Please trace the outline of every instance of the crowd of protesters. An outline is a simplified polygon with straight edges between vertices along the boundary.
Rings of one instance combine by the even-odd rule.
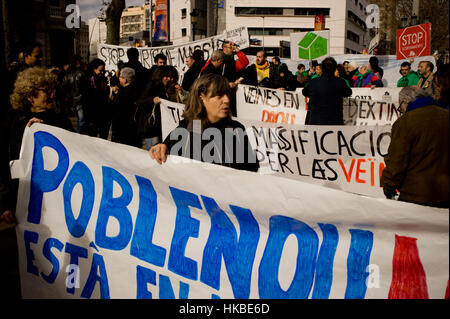
[[[42,67],[43,53],[41,45],[37,41],[24,46],[19,56],[19,61],[10,66],[7,85],[8,101],[7,107],[2,107],[1,143],[2,151],[0,182],[0,217],[6,221],[12,221],[15,201],[14,184],[9,174],[8,163],[18,157],[24,128],[36,122],[41,122],[95,137],[150,150],[152,157],[156,146],[160,149],[163,143],[169,152],[171,144],[162,140],[160,103],[162,99],[186,104],[185,119],[208,119],[211,111],[205,101],[215,97],[208,95],[219,92],[227,98],[216,107],[227,112],[226,120],[207,121],[209,126],[238,127],[236,123],[230,122],[229,117],[236,116],[236,89],[239,84],[244,84],[282,90],[302,90],[303,95],[309,98],[307,115],[305,124],[316,125],[343,125],[343,98],[352,96],[352,88],[370,88],[383,87],[384,72],[377,57],[371,57],[368,64],[359,65],[356,61],[345,61],[339,65],[331,56],[320,63],[316,60],[310,61],[309,65],[299,64],[294,75],[277,55],[269,60],[264,49],[257,52],[254,63],[250,64],[248,57],[233,42],[224,41],[220,50],[213,51],[207,60],[202,50],[196,50],[185,59],[187,69],[180,84],[180,75],[175,67],[167,65],[167,57],[163,54],[157,54],[150,69],[144,67],[139,60],[139,51],[135,48],[127,49],[127,63],[119,61],[116,71],[108,72],[105,68],[105,62],[96,58],[86,65],[79,56],[74,56],[68,65],[61,67]],[[401,65],[397,87],[417,87],[422,89],[419,97],[429,96],[426,103],[448,110],[448,65],[441,65],[437,68],[429,61],[420,61],[417,72],[411,69],[413,59]],[[212,82],[211,86],[199,85],[205,78]],[[386,189],[389,196],[394,192],[392,183]],[[387,173],[391,172],[391,164],[387,161]],[[70,118],[76,118],[76,125],[72,126]],[[181,123],[186,127],[190,126],[189,121]],[[392,180],[386,174],[385,181]],[[406,107],[405,113],[412,111]],[[434,108],[429,108],[430,112],[434,112]],[[256,168],[250,165],[250,171]]]
[[[383,87],[384,72],[377,57],[371,57],[368,64],[360,65],[355,61],[345,61],[339,65],[331,56],[320,63],[314,60],[307,65],[299,64],[294,75],[279,57],[273,57],[269,63],[265,50],[258,51],[252,65],[245,54],[232,42],[224,41],[221,50],[214,51],[206,61],[203,50],[196,50],[185,59],[187,69],[180,84],[180,75],[175,67],[168,65],[165,54],[157,54],[150,69],[145,68],[139,61],[139,52],[135,47],[127,50],[128,62],[119,61],[116,71],[107,72],[104,61],[96,58],[86,65],[79,56],[74,56],[66,66],[41,66],[43,59],[42,46],[35,41],[24,46],[19,55],[19,61],[10,65],[6,88],[7,101],[1,105],[0,147],[0,222],[16,223],[15,210],[17,199],[18,182],[10,177],[9,162],[18,158],[25,128],[37,123],[43,123],[79,133],[148,150],[151,158],[162,164],[172,154],[208,161],[197,157],[192,143],[195,135],[209,128],[217,129],[225,136],[225,129],[241,129],[245,161],[237,161],[238,151],[227,149],[226,140],[214,141],[214,147],[221,150],[221,154],[234,154],[233,158],[222,157],[212,163],[238,169],[256,172],[260,165],[249,143],[243,125],[231,118],[236,115],[236,88],[241,84],[291,91],[301,89],[304,96],[309,98],[305,125],[343,125],[343,98],[351,96],[353,88],[370,88]],[[412,61],[401,64],[397,86],[401,87],[399,112],[403,114],[392,126],[391,141],[380,183],[387,198],[392,198],[400,192],[399,200],[437,207],[449,207],[448,143],[449,135],[449,64],[436,66],[430,61],[420,61],[417,72],[411,69]],[[183,103],[186,107],[176,131],[182,129],[189,133],[181,148],[175,146],[180,140],[170,138],[172,134],[162,141],[160,99]],[[202,139],[201,152],[211,141]],[[196,131],[196,120],[200,123],[200,132]],[[72,125],[70,118],[76,118],[76,125]]]

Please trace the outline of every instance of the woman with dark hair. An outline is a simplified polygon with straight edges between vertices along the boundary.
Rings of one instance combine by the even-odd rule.
[[[109,95],[109,90],[106,77],[104,76],[105,72],[105,62],[102,60],[97,58],[90,62],[88,76],[86,98],[86,109],[85,116],[88,127],[88,134],[95,137],[99,136],[104,139],[108,139],[109,130],[111,123],[111,112],[108,101]]]
[[[186,157],[197,160],[230,167],[236,169],[246,170],[256,172],[260,168],[255,154],[249,142],[244,126],[231,118],[230,105],[230,87],[227,79],[219,75],[210,73],[199,77],[194,83],[191,89],[189,100],[178,127],[169,134],[164,142],[153,146],[149,151],[150,157],[160,164],[165,162],[168,154]],[[225,138],[228,133],[230,138]],[[195,144],[197,140],[202,142]]]
[[[164,99],[176,102],[181,102],[181,100],[177,99],[178,93],[173,91],[173,87],[178,79],[178,71],[172,66],[163,65],[155,68],[152,74],[150,81],[144,89],[136,104],[137,107],[134,118],[137,123],[138,138],[143,139],[144,146],[147,150],[154,145],[161,142],[162,137],[161,126],[161,120],[160,105],[161,99]]]
[[[351,88],[350,81],[351,83],[351,80],[347,73],[343,64],[338,64],[335,72],[335,76],[340,78],[344,80],[349,88]]]

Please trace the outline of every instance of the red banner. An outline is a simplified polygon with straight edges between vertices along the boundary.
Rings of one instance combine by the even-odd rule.
[[[168,41],[168,0],[155,0],[155,15],[153,33],[153,41]]]

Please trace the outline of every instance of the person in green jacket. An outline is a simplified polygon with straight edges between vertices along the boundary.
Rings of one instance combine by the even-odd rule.
[[[408,62],[403,62],[401,65],[400,72],[402,76],[398,81],[397,83],[397,87],[405,87],[410,86],[417,85],[421,77],[419,73],[412,70],[411,69],[411,64]]]

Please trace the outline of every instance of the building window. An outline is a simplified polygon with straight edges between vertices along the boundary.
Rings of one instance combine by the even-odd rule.
[[[142,16],[140,15],[134,15],[130,16],[124,16],[122,19],[122,23],[132,23],[141,22]]]
[[[359,44],[360,43],[360,39],[359,35],[358,35],[353,32],[349,30],[347,32],[347,39],[357,43]]]
[[[278,15],[282,16],[283,14],[283,8],[260,8],[250,7],[252,8],[246,7],[235,7],[235,15],[238,16],[246,16],[250,15],[255,16],[268,15],[266,16],[274,15]]]
[[[183,28],[181,29],[182,37],[185,37],[187,34],[187,29],[185,28]]]
[[[347,13],[347,15],[348,19],[354,23],[361,28],[365,30],[367,29],[366,23],[356,15],[356,14],[349,10]]]
[[[294,15],[295,16],[315,16],[321,14],[325,16],[330,16],[330,8],[273,8],[251,7],[235,7],[235,15],[238,16],[286,16],[286,15],[290,16]]]
[[[186,18],[187,10],[188,9],[184,8],[182,9],[181,10],[181,18],[184,19]]]
[[[289,28],[290,29],[278,28],[248,28],[249,37],[250,36],[263,36],[261,35],[270,36],[289,36],[291,32],[292,33],[301,32],[313,31],[315,29],[313,28],[299,28],[295,29]]]
[[[325,16],[329,16],[330,14],[330,9],[328,8],[295,8],[294,11],[294,15],[307,16],[314,16],[319,15],[321,14]]]

